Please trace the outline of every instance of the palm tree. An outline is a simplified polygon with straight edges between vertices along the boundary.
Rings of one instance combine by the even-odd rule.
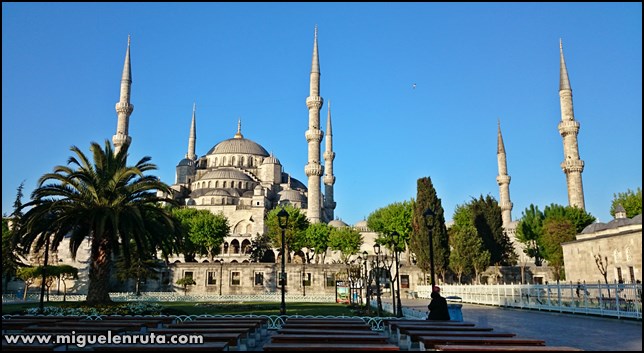
[[[154,176],[144,175],[147,171],[156,170],[156,165],[149,163],[151,158],[146,156],[133,166],[126,166],[127,146],[116,153],[107,139],[103,149],[97,142],[92,142],[90,147],[93,157],[93,164],[79,148],[72,145],[71,149],[76,155],[68,159],[68,166],[56,166],[53,172],[42,176],[31,196],[32,201],[25,204],[23,208],[31,208],[24,214],[20,238],[23,249],[30,249],[34,240],[37,247],[43,243],[43,236],[51,236],[51,247],[54,251],[65,237],[69,237],[70,252],[74,257],[83,240],[89,238],[91,249],[91,259],[87,300],[89,305],[111,302],[109,295],[109,281],[113,255],[122,255],[128,262],[133,254],[153,253],[162,248],[165,253],[178,251],[179,222],[160,206],[160,202],[175,203],[169,199],[157,196],[157,190],[167,195],[171,194],[171,188]],[[131,243],[135,243],[135,249],[130,248]]]

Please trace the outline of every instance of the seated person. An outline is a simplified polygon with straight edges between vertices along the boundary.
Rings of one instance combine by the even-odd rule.
[[[440,291],[439,287],[435,287],[431,294],[431,301],[428,306],[429,313],[427,319],[428,320],[450,320],[447,302],[445,298],[440,295],[439,291]]]

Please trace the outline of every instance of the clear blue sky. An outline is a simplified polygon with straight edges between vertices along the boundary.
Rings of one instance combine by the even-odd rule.
[[[149,155],[158,166],[156,174],[169,185],[175,182],[175,165],[186,155],[193,102],[197,104],[197,154],[201,155],[236,132],[238,118],[242,118],[242,134],[275,154],[288,173],[306,184],[307,144],[303,133],[308,127],[307,99],[314,28],[318,24],[324,126],[328,102],[332,101],[336,211],[337,217],[352,225],[382,206],[416,197],[416,179],[430,176],[449,221],[456,206],[487,193],[499,200],[497,177],[497,120],[500,120],[507,154],[513,219],[518,219],[529,205],[568,204],[565,177],[561,169],[563,143],[556,126],[561,119],[559,100],[559,38],[563,38],[564,52],[572,86],[575,117],[580,123],[579,153],[586,166],[582,175],[587,211],[603,222],[610,221],[609,209],[614,194],[642,186],[642,3],[123,3],[2,3],[2,213],[11,213],[18,185],[25,179],[25,203],[41,175],[66,162],[73,144],[89,154],[90,141],[102,143],[116,132],[117,117],[115,111],[128,34],[132,35],[131,57],[133,74],[130,162]]]

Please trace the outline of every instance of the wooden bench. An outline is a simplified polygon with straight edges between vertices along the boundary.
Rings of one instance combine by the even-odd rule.
[[[456,325],[392,325],[389,332],[386,332],[390,338],[391,342],[399,344],[398,343],[407,338],[406,337],[406,332],[410,330],[440,331],[491,331],[494,329],[490,327],[462,326]]]
[[[508,332],[484,331],[451,331],[447,330],[441,331],[417,330],[403,330],[404,336],[398,343],[399,347],[404,350],[409,350],[419,347],[419,336],[445,336],[468,337],[515,337],[516,334]]]
[[[565,346],[529,346],[521,345],[523,346],[501,345],[437,345],[433,348],[439,351],[584,351],[581,349]]]
[[[545,340],[527,338],[511,337],[468,337],[446,336],[418,336],[419,344],[419,351],[425,351],[429,349],[433,349],[437,345],[447,345],[451,344],[460,345],[501,345],[524,346],[545,346]]]
[[[247,347],[255,347],[257,342],[254,334],[251,328],[180,328],[156,328],[149,330],[149,333],[162,334],[196,334],[200,335],[219,334],[236,334],[240,335],[239,341],[240,347],[246,346]]]
[[[390,344],[361,344],[339,343],[309,343],[305,344],[299,343],[274,343],[266,343],[263,347],[263,351],[338,351],[398,351],[400,347]]]
[[[269,322],[267,318],[243,318],[225,317],[221,318],[201,317],[194,318],[196,319],[180,322],[184,324],[189,323],[258,323],[261,336],[265,336],[268,334],[268,330]]]
[[[277,331],[278,333],[289,334],[303,334],[338,335],[353,335],[357,334],[362,335],[380,335],[380,333],[375,331],[359,330],[323,330],[319,329],[312,327],[314,328],[283,328]]]
[[[338,330],[342,329],[353,330],[371,330],[371,328],[368,324],[364,323],[292,323],[286,322],[281,328],[288,328],[292,329],[297,328],[301,329],[314,328],[321,329]]]
[[[314,334],[290,334],[278,333],[278,334],[271,336],[271,343],[281,343],[298,342],[303,344],[314,343],[324,343],[328,342],[333,343],[342,343],[379,344],[383,344],[387,343],[387,337],[383,335],[336,335]]]
[[[199,322],[191,321],[186,322],[171,324],[166,325],[167,328],[186,328],[190,329],[209,328],[229,328],[246,329],[250,329],[250,334],[255,336],[255,340],[260,340],[262,336],[262,329],[259,322],[220,322],[198,321]]]
[[[47,325],[50,326],[55,326],[63,328],[76,329],[82,329],[83,327],[90,326],[104,328],[107,330],[114,328],[124,329],[124,331],[140,332],[142,333],[147,331],[147,327],[145,323],[139,322],[124,322],[108,320],[109,321],[93,320],[88,321],[60,321]]]
[[[127,328],[117,327],[113,327],[91,326],[85,325],[77,327],[49,326],[36,325],[32,326],[26,327],[22,330],[26,333],[32,333],[55,334],[59,334],[68,335],[73,333],[77,334],[81,333],[86,334],[105,334],[109,331],[113,334],[121,333],[127,331]]]
[[[170,344],[149,344],[145,345],[141,344],[123,344],[97,345],[87,346],[88,349],[94,351],[196,351],[229,351],[228,342],[207,342],[202,344],[183,344],[185,345],[178,344],[174,345]]]

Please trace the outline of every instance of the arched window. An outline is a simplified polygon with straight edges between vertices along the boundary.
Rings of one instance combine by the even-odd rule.
[[[227,186],[226,181],[223,181],[223,186],[221,187],[226,188],[226,184]]]
[[[215,204],[215,198],[213,197],[211,197],[210,203],[213,204]]]
[[[240,252],[240,245],[238,240],[236,239],[232,241],[230,245],[232,249],[232,254],[239,254]]]
[[[236,157],[234,156],[233,155],[231,165],[233,165],[233,167],[236,163]]]

